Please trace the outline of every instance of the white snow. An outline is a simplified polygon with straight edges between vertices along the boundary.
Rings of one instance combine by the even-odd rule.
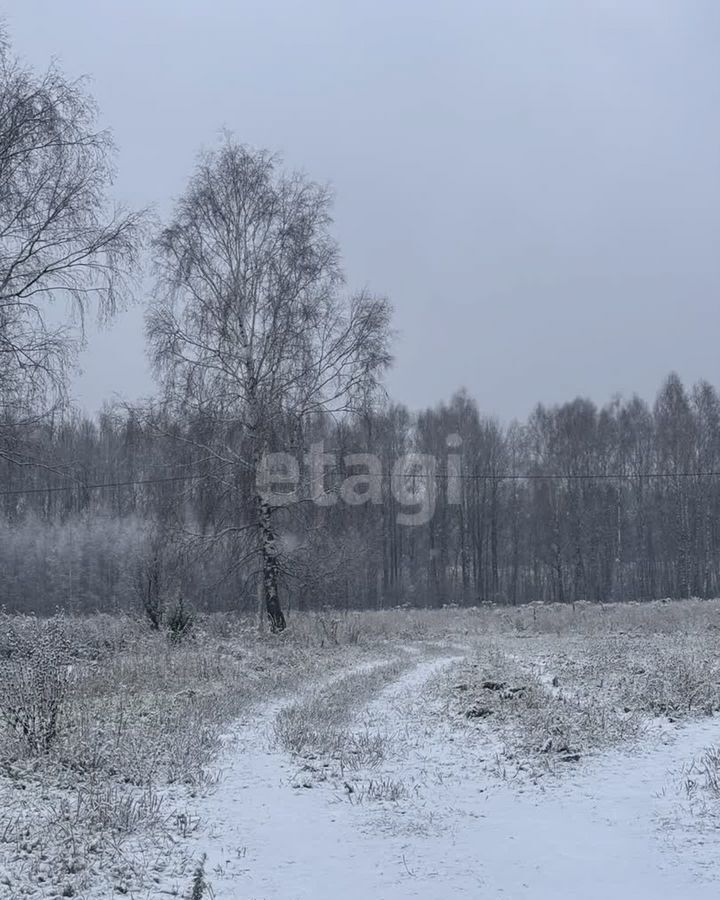
[[[598,754],[537,785],[522,777],[503,781],[495,773],[493,737],[481,728],[452,727],[422,685],[454,657],[421,663],[371,704],[361,716],[358,725],[392,735],[393,751],[377,770],[357,777],[402,780],[410,793],[405,800],[353,803],[341,780],[314,783],[312,789],[296,787],[299,762],[268,746],[274,708],[238,726],[237,739],[217,792],[199,802],[198,813],[209,826],[196,840],[197,854],[208,853],[207,874],[217,900],[383,900],[471,898],[622,900],[698,900],[719,897],[719,838],[689,814],[679,788],[683,768],[707,746],[720,742],[720,720],[709,719],[677,727],[654,746]]]

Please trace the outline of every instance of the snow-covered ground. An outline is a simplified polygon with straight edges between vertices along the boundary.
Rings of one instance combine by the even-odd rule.
[[[217,900],[384,900],[468,898],[585,898],[589,900],[717,899],[720,889],[720,839],[711,819],[691,813],[683,788],[684,770],[705,748],[720,741],[720,720],[711,718],[656,731],[649,741],[630,750],[613,750],[567,764],[562,773],[537,780],[519,774],[503,778],[495,755],[499,748],[491,728],[451,723],[443,707],[435,676],[456,659],[454,653],[422,660],[358,714],[357,726],[386,736],[387,756],[377,768],[363,772],[339,772],[332,761],[313,760],[308,766],[273,747],[272,726],[277,705],[239,724],[217,791],[199,802],[196,812],[207,825],[193,840],[195,857],[207,854],[206,874]],[[371,799],[373,785],[381,797],[398,793],[399,800]]]
[[[107,900],[124,895],[136,900],[291,900],[444,898],[573,898],[690,900],[720,896],[720,764],[690,767],[711,746],[720,747],[719,614],[714,604],[627,606],[604,612],[592,609],[442,611],[414,615],[399,611],[342,620],[336,641],[325,646],[326,629],[310,618],[283,641],[218,628],[171,649],[156,635],[108,652],[76,693],[54,751],[39,758],[6,741],[0,775],[0,898]]]

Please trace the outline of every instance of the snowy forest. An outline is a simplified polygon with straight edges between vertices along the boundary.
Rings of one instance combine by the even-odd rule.
[[[321,441],[342,460],[348,452],[372,452],[388,462],[408,451],[432,454],[437,458],[435,513],[425,525],[401,526],[387,476],[382,479],[383,502],[324,507],[306,503],[275,511],[283,548],[281,590],[290,609],[375,608],[410,605],[598,601],[717,595],[720,572],[719,488],[720,404],[716,390],[705,382],[687,390],[676,375],[669,376],[651,407],[641,399],[615,400],[601,408],[582,398],[554,407],[538,406],[527,421],[506,426],[483,415],[467,392],[459,392],[449,403],[417,413],[390,403],[341,420],[318,416],[307,427],[306,439]],[[253,518],[254,473],[243,471],[230,483],[206,449],[229,439],[200,417],[179,419],[158,406],[154,411],[108,410],[95,422],[69,413],[17,431],[7,422],[3,429],[0,567],[3,602],[11,609],[47,612],[59,606],[79,611],[141,608],[151,574],[168,597],[180,594],[199,608],[209,610],[254,610],[256,564],[236,531]],[[460,435],[462,459],[461,503],[446,503],[447,435]],[[328,486],[355,470],[342,468],[326,475]]]

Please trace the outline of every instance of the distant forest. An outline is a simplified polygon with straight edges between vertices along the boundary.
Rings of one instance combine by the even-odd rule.
[[[616,400],[600,408],[585,398],[552,407],[538,406],[526,422],[504,426],[480,413],[470,395],[460,391],[449,403],[415,414],[396,404],[340,419],[320,415],[278,447],[300,447],[323,439],[326,451],[376,453],[383,463],[382,502],[322,507],[308,501],[274,511],[282,548],[281,596],[287,609],[368,608],[409,605],[599,601],[718,595],[720,565],[720,399],[712,385],[702,382],[688,392],[674,373],[665,381],[652,407],[639,398]],[[233,441],[242,449],[243,432],[210,433],[218,424],[201,419],[173,419],[160,411],[108,411],[96,422],[70,415],[21,429],[22,443],[7,444],[0,459],[0,596],[7,609],[47,612],[59,607],[74,611],[140,609],[149,584],[167,602],[180,595],[199,610],[255,610],[257,563],[243,536],[243,525],[253,519],[254,476],[249,470],[228,471],[207,449]],[[389,475],[395,458],[412,451],[437,457],[436,513],[423,525],[399,525]],[[447,502],[447,436],[461,436],[462,471],[460,503]],[[356,470],[342,467],[325,475],[328,489]]]

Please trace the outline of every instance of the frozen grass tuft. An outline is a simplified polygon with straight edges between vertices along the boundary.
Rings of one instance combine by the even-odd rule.
[[[399,660],[348,674],[313,692],[306,698],[281,709],[276,718],[274,727],[275,737],[280,746],[300,756],[329,758],[337,763],[341,771],[377,765],[384,756],[384,741],[382,735],[364,730],[353,730],[350,725],[358,710],[386,684],[399,676],[407,662]]]
[[[699,799],[704,802],[709,801],[713,804],[715,815],[720,814],[720,809],[715,805],[720,803],[720,747],[709,747],[700,758],[693,761],[686,771],[684,786],[689,799],[694,801]]]
[[[352,792],[349,792],[349,797],[352,803],[359,804],[366,801],[383,802],[398,802],[407,798],[409,793],[404,782],[399,780],[387,777],[383,778],[371,779],[353,788]]]

